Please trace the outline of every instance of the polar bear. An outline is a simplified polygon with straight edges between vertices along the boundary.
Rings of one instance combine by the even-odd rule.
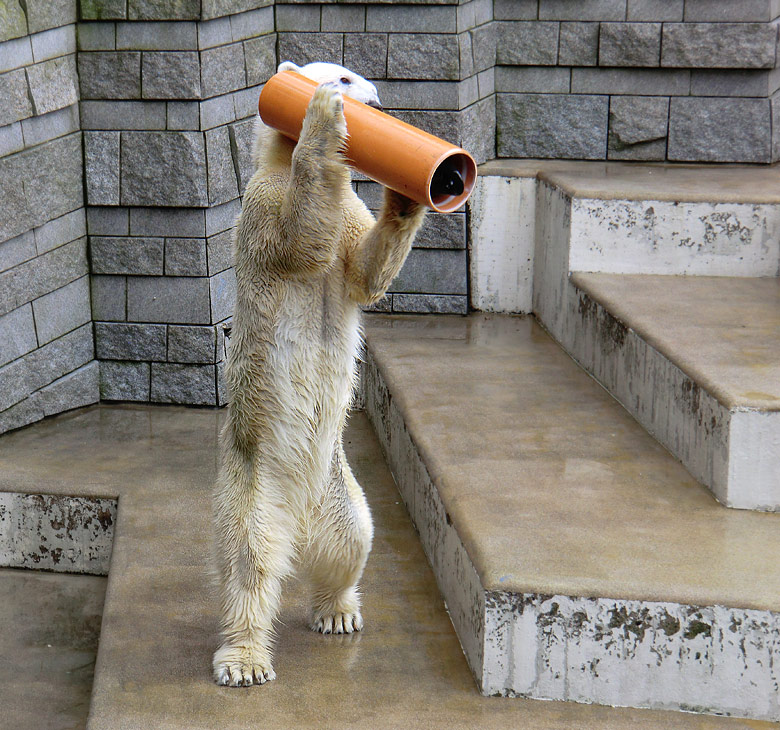
[[[400,194],[386,189],[383,207],[377,221],[351,189],[350,173],[342,154],[347,136],[341,94],[378,107],[377,88],[357,74],[335,64],[315,63],[300,67],[285,61],[278,70],[294,69],[319,83],[307,110],[298,144],[258,122],[252,156],[257,169],[247,186],[236,227],[235,260],[237,295],[226,374],[230,395],[227,417],[220,439],[220,464],[214,499],[221,591],[221,644],[213,658],[213,677],[219,685],[246,686],[275,679],[272,663],[272,626],[279,607],[282,580],[300,560],[312,584],[311,629],[324,633],[350,633],[362,629],[358,585],[372,544],[372,523],[366,500],[345,459],[341,438],[356,377],[355,361],[361,339],[359,306],[379,301],[404,263],[426,209]]]

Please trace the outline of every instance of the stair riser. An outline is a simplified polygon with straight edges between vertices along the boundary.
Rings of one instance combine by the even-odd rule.
[[[715,606],[703,608],[670,603],[512,594],[489,592],[486,597],[486,657],[501,657],[486,669],[483,680],[484,693],[644,708],[683,710],[775,721],[780,720],[780,700],[776,689],[780,680],[780,614]]]

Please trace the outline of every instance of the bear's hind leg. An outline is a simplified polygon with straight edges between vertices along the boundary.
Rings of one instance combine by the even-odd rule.
[[[316,519],[311,528],[305,561],[312,588],[312,607],[310,625],[312,630],[327,634],[342,634],[361,630],[363,626],[358,585],[370,551],[373,531],[370,513],[362,490],[348,466],[340,443],[335,449],[324,497]]]
[[[235,446],[227,445],[220,481],[215,497],[216,526],[220,552],[220,571],[222,604],[221,629],[222,643],[213,658],[213,678],[219,685],[244,686],[264,683],[275,678],[272,661],[273,622],[278,612],[282,580],[291,571],[297,524],[270,485],[257,484],[252,459],[245,457]]]

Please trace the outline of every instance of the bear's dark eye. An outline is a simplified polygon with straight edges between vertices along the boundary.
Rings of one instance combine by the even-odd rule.
[[[349,85],[351,84],[351,80],[348,77],[344,76],[342,78],[341,76],[340,82],[345,85]]]

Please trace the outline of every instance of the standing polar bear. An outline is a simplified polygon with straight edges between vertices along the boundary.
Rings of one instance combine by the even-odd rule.
[[[424,207],[388,189],[377,222],[350,187],[350,173],[342,154],[347,136],[341,94],[378,107],[376,87],[340,65],[315,63],[300,68],[286,61],[278,70],[293,69],[319,83],[309,105],[298,144],[258,122],[252,160],[257,168],[247,187],[236,229],[235,260],[237,296],[226,375],[231,397],[220,445],[221,459],[214,501],[222,598],[221,643],[213,658],[214,679],[221,685],[247,686],[272,680],[272,625],[279,607],[282,580],[300,558],[312,583],[311,629],[326,633],[349,633],[362,629],[358,584],[370,550],[373,529],[366,500],[345,459],[341,438],[355,381],[355,361],[360,342],[359,305],[379,301],[402,266],[425,214]]]

